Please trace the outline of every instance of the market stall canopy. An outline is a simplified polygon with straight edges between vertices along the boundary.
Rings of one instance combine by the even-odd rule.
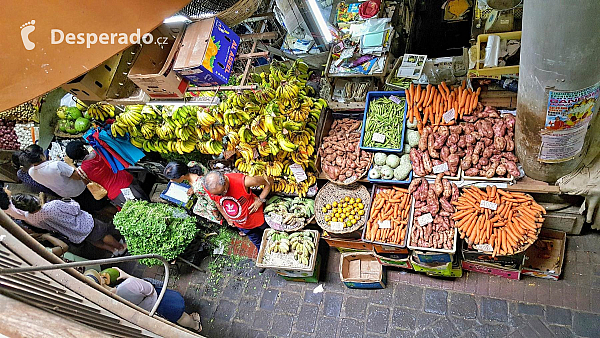
[[[72,0],[54,1],[10,0],[3,1],[2,8],[4,14],[0,26],[3,36],[0,40],[0,75],[0,111],[6,110],[51,90],[89,71],[113,55],[129,46],[137,36],[149,32],[187,4],[190,0],[137,0],[121,1],[113,0],[84,2]]]

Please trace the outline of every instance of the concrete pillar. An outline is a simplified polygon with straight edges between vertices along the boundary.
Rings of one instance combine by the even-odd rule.
[[[589,147],[593,137],[600,138],[600,120],[596,114],[587,133],[583,149],[573,160],[556,164],[539,163],[537,159],[541,143],[540,129],[543,130],[548,100],[547,89],[562,90],[574,90],[583,89],[595,84],[600,80],[600,0],[563,1],[559,0],[525,0],[524,7],[519,82],[516,131],[515,136],[517,154],[526,174],[533,178],[553,183],[562,176],[574,170],[582,161],[588,152],[599,152],[598,147]],[[596,102],[596,112],[600,103]]]

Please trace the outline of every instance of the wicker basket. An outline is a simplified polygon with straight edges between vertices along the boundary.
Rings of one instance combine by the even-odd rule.
[[[370,194],[366,187],[357,183],[343,186],[328,182],[317,194],[315,202],[315,218],[319,226],[325,231],[336,234],[345,234],[353,232],[361,228],[365,224],[368,217],[371,201]],[[345,227],[341,230],[333,230],[324,219],[325,215],[322,211],[322,208],[327,204],[340,200],[347,196],[354,198],[361,198],[364,208],[365,213],[352,227]]]
[[[366,166],[365,169],[360,175],[351,177],[342,182],[336,181],[332,179],[328,176],[326,172],[323,172],[323,174],[330,182],[335,184],[338,185],[345,186],[350,185],[355,183],[361,179],[366,176],[366,175],[369,171],[372,165],[373,155],[373,153],[369,153],[370,155],[370,159],[369,161],[370,165]]]
[[[314,214],[313,217],[309,218],[302,224],[301,224],[294,228],[284,228],[280,223],[276,221],[272,218],[267,215],[264,216],[264,217],[267,224],[273,229],[278,231],[291,232],[295,232],[301,230],[315,219]]]
[[[218,13],[217,17],[225,23],[228,27],[232,27],[239,24],[246,19],[253,15],[260,5],[262,1],[260,0],[240,0],[232,6],[225,10]]]
[[[58,124],[55,128],[54,135],[60,138],[69,139],[78,139],[83,137],[84,133],[74,134],[70,134],[63,132],[60,130]]]

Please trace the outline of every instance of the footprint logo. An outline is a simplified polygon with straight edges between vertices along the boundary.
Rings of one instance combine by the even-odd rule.
[[[31,21],[24,24],[20,27],[22,40],[24,46],[27,50],[31,50],[35,48],[35,43],[29,40],[29,34],[31,34],[35,29],[35,20],[31,20]]]

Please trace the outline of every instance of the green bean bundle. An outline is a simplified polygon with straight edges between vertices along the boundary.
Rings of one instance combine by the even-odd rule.
[[[402,149],[402,138],[405,104],[405,97],[397,97],[400,102],[396,103],[385,96],[370,102],[365,126],[365,130],[363,140],[363,146],[377,148],[398,149]],[[385,136],[384,142],[381,142],[381,135],[376,135],[374,140],[374,134],[381,134]]]

